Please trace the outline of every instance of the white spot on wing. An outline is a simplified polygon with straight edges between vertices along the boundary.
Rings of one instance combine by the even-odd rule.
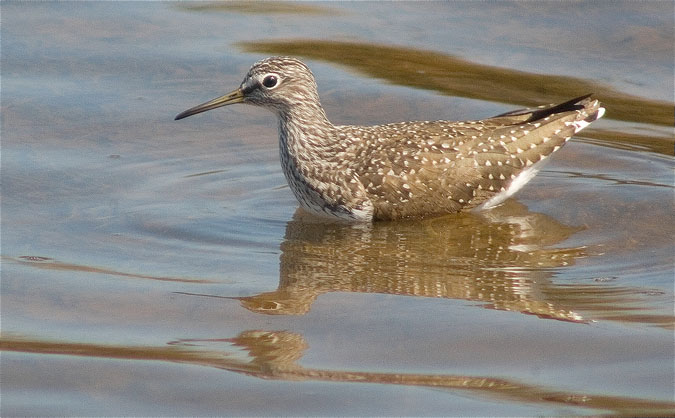
[[[504,190],[497,194],[481,205],[477,209],[481,210],[485,209],[489,209],[500,204],[518,191],[536,175],[541,165],[537,163],[520,172],[517,176],[511,176],[513,179],[509,186]]]

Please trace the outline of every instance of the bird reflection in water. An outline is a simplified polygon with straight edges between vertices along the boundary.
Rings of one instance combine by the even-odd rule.
[[[216,368],[268,380],[371,383],[427,387],[442,389],[467,391],[493,398],[532,403],[554,404],[563,407],[574,407],[609,411],[623,415],[634,415],[639,411],[639,415],[662,416],[671,415],[675,403],[628,397],[601,395],[564,389],[555,389],[504,378],[446,374],[392,373],[305,367],[299,363],[309,345],[301,334],[285,331],[247,330],[233,338],[183,339],[171,341],[161,346],[122,346],[44,341],[12,337],[0,339],[0,351],[5,351],[120,359],[171,362]]]
[[[329,292],[354,292],[455,299],[483,302],[487,308],[520,312],[565,321],[586,322],[582,316],[557,301],[558,291],[551,281],[554,269],[573,264],[577,258],[584,256],[584,248],[552,248],[581,229],[564,225],[545,215],[529,212],[523,205],[511,200],[501,207],[479,214],[467,213],[426,220],[366,225],[351,225],[319,221],[298,211],[293,220],[288,223],[280,259],[280,282],[276,290],[252,296],[236,298],[249,310],[263,314],[300,315],[307,313],[317,296]]]

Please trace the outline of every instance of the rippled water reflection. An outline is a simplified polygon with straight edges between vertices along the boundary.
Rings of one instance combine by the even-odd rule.
[[[673,412],[673,292],[675,213],[673,209],[673,55],[673,5],[664,2],[618,3],[356,3],[3,3],[2,48],[2,415],[559,415],[584,414],[665,415]],[[487,117],[522,106],[552,102],[592,91],[607,105],[607,115],[565,146],[524,190],[495,210],[407,222],[349,225],[324,222],[299,211],[279,168],[274,115],[249,107],[233,107],[176,123],[171,119],[182,109],[236,87],[250,64],[263,55],[296,54],[313,67],[328,116],[336,123],[370,124],[415,119],[463,119]]]

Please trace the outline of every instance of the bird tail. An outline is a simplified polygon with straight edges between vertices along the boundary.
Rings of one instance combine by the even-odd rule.
[[[542,106],[535,108],[521,109],[504,113],[494,117],[514,117],[521,120],[522,123],[535,122],[557,114],[573,111],[578,112],[578,117],[570,123],[574,125],[576,133],[583,129],[592,122],[602,117],[605,113],[605,109],[597,99],[591,99],[592,94],[587,94],[559,104]]]

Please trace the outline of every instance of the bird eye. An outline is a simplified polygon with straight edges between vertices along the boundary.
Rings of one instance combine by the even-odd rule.
[[[268,75],[262,80],[262,85],[266,87],[267,88],[271,88],[275,87],[278,83],[278,78],[274,75]]]

